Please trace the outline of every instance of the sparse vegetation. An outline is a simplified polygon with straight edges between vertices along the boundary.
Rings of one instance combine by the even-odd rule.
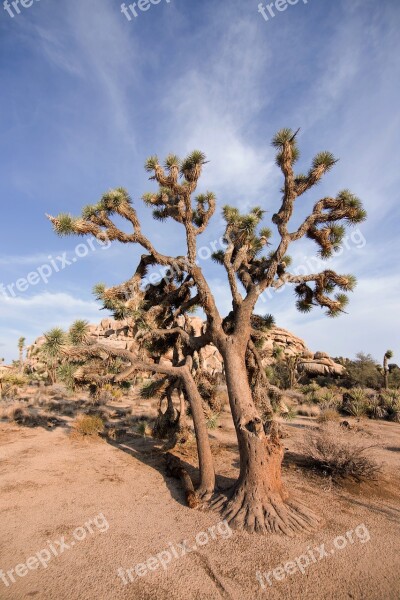
[[[336,480],[343,478],[350,478],[359,481],[376,479],[382,467],[377,463],[371,455],[374,446],[368,443],[358,434],[344,430],[339,425],[330,423],[322,425],[319,429],[308,432],[302,449],[311,466]]]
[[[27,380],[25,376],[14,370],[9,370],[5,371],[1,370],[0,373],[0,400],[4,399],[13,398],[17,396],[18,390],[27,384]]]
[[[354,388],[348,393],[344,394],[343,398],[343,402],[341,406],[341,411],[345,414],[356,417],[364,417],[367,413],[367,399],[365,390],[361,388]]]
[[[96,437],[103,432],[104,428],[104,422],[99,416],[93,415],[79,415],[76,419],[73,425],[73,430],[75,434],[84,437]]]
[[[317,405],[304,404],[306,403],[299,405],[296,410],[297,414],[301,416],[312,417],[318,417],[320,413],[320,409]]]
[[[336,422],[340,419],[340,416],[336,409],[332,408],[323,408],[320,413],[317,419],[318,424],[319,423]]]

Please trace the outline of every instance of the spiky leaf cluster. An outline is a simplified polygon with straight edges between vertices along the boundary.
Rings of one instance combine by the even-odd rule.
[[[295,161],[296,163],[300,156],[300,152],[298,146],[297,147],[296,135],[291,129],[285,128],[277,133],[274,137],[272,141],[272,146],[278,150],[276,157],[276,164],[281,167],[283,163],[285,156],[285,152],[289,152],[292,165]]]
[[[313,285],[303,282],[295,287],[295,292],[298,298],[296,304],[297,308],[300,312],[307,313],[311,311],[313,307],[318,305],[327,308],[327,315],[334,318],[344,311],[348,303],[348,296],[342,292],[352,291],[356,284],[356,279],[351,275],[343,276],[339,275],[332,271],[324,271],[313,281]],[[333,298],[330,295],[336,290],[341,290],[335,294]]]

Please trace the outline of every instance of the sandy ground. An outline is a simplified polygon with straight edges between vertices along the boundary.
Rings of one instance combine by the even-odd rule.
[[[380,444],[379,458],[385,462],[384,479],[378,484],[340,488],[302,468],[297,450],[304,433],[314,423],[305,417],[287,424],[285,479],[293,493],[325,519],[324,527],[310,535],[304,534],[293,539],[276,536],[263,537],[230,531],[220,523],[219,514],[186,508],[178,482],[166,476],[163,461],[152,441],[138,436],[123,444],[111,444],[101,439],[91,442],[72,439],[67,427],[52,430],[21,428],[12,424],[0,423],[0,568],[16,579],[14,584],[6,574],[6,583],[0,579],[1,600],[33,598],[40,600],[108,600],[113,599],[158,600],[238,598],[396,600],[400,599],[400,502],[398,485],[400,476],[400,425],[367,421],[364,426],[374,443]],[[226,487],[237,474],[238,459],[229,414],[224,414],[221,428],[211,432],[220,484]],[[151,558],[163,552],[160,558],[172,557],[165,570]],[[135,566],[146,561],[154,570],[139,571],[140,577],[134,570]],[[268,573],[278,568],[275,575],[269,575],[270,584],[262,575],[260,585],[255,572]],[[132,583],[124,570],[125,583],[118,573],[118,568],[131,569]],[[315,550],[324,543],[327,556],[319,558],[321,550]],[[191,551],[186,554],[180,545],[185,539]],[[278,567],[294,561],[295,566],[283,571]],[[301,565],[308,561],[301,574],[295,560]],[[31,557],[30,568],[21,566]],[[46,568],[35,557],[39,552]],[[52,554],[51,545],[59,556]]]

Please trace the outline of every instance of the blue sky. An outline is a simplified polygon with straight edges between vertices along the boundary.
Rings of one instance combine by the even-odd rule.
[[[44,213],[79,212],[83,205],[96,202],[104,191],[116,186],[127,187],[135,201],[146,232],[162,252],[182,254],[182,234],[176,226],[158,224],[140,201],[141,194],[153,188],[142,166],[146,157],[155,153],[162,157],[172,151],[182,156],[199,147],[209,158],[200,187],[216,192],[219,206],[228,203],[244,209],[257,203],[272,214],[279,204],[281,180],[269,141],[281,127],[301,128],[299,171],[304,171],[319,150],[329,149],[341,160],[320,186],[301,200],[295,220],[301,218],[318,198],[348,187],[363,200],[369,214],[368,221],[351,233],[343,253],[328,263],[344,273],[353,272],[360,281],[347,311],[340,319],[327,319],[319,308],[309,315],[296,313],[293,293],[288,289],[258,306],[259,311],[273,313],[279,325],[304,338],[309,348],[352,357],[359,349],[379,357],[390,347],[400,361],[399,332],[399,169],[398,165],[399,107],[400,5],[397,0],[311,0],[293,5],[266,22],[258,12],[258,0],[163,0],[130,22],[122,15],[119,0],[36,0],[12,19],[0,4],[0,202],[0,281],[9,292],[0,295],[0,355],[9,360],[17,355],[17,338],[23,334],[29,342],[56,324],[65,327],[79,316],[96,322],[103,316],[90,291],[99,280],[111,285],[130,277],[141,249],[120,246],[80,248],[77,253],[88,255],[73,261],[76,246],[85,239],[55,237]],[[223,271],[206,259],[203,263],[222,311],[229,312],[230,300]],[[16,292],[15,283],[53,260],[58,267],[47,279],[34,277],[27,290]],[[294,266],[309,265],[315,248],[308,242],[293,247]],[[222,223],[219,209],[201,243],[205,246],[222,234]],[[62,254],[72,264],[62,267]]]

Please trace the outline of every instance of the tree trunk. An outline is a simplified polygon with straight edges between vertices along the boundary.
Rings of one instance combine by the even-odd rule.
[[[201,396],[200,395],[191,373],[188,371],[183,377],[187,397],[190,404],[193,421],[195,430],[200,472],[200,482],[196,493],[202,498],[208,498],[214,493],[215,487],[215,475],[213,459],[210,446],[208,431],[206,425]]]
[[[389,387],[389,373],[388,360],[386,356],[384,356],[383,366],[384,376],[384,387],[386,391]]]
[[[300,530],[312,530],[320,520],[304,507],[290,499],[281,478],[281,466],[284,452],[273,424],[268,435],[264,432],[263,423],[255,407],[248,381],[245,360],[245,349],[235,347],[230,340],[226,349],[222,352],[224,360],[227,386],[231,409],[239,445],[240,461],[240,474],[237,482],[228,497],[220,499],[214,505],[222,508],[223,516],[233,527],[245,529],[250,532],[269,533],[283,533],[291,535]]]
[[[179,428],[183,430],[187,427],[186,406],[184,393],[180,390],[179,389],[178,393],[180,405],[179,412]]]
[[[164,396],[161,397],[158,410],[158,415],[153,428],[153,436],[162,439],[168,438],[174,439],[178,425],[178,414],[174,406],[172,394],[175,388],[174,382],[168,385]],[[167,402],[167,407],[163,413],[163,402],[166,396]]]

